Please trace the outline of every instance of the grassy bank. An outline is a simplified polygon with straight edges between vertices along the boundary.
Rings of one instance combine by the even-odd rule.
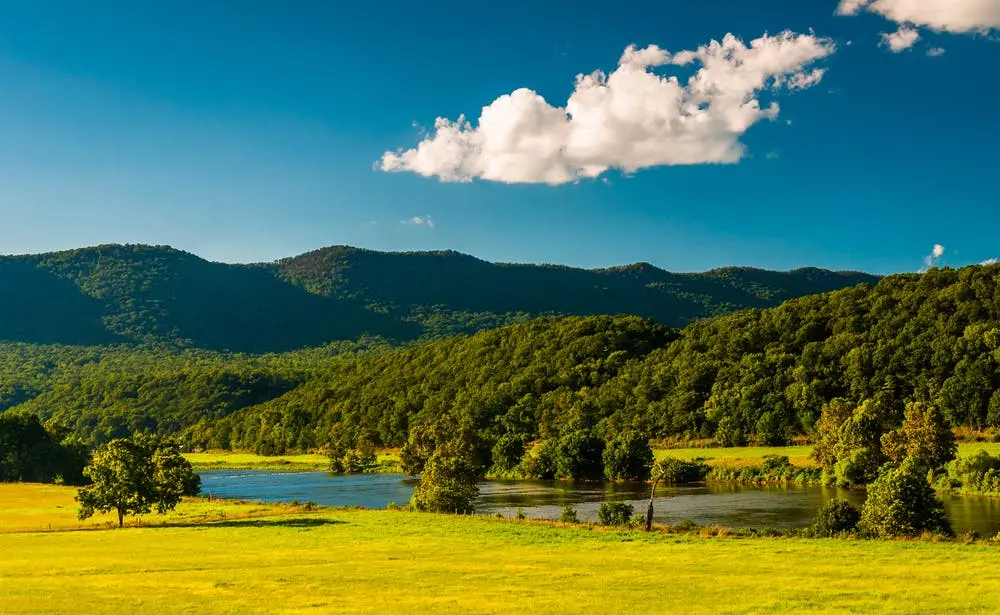
[[[329,457],[318,453],[266,456],[256,454],[225,451],[209,451],[196,453],[187,453],[183,456],[190,462],[196,471],[225,470],[261,470],[291,472],[302,471],[327,471],[330,467]],[[398,454],[392,451],[386,451],[378,454],[378,466],[374,471],[391,472],[398,472]]]
[[[664,534],[621,533],[500,520],[379,511],[323,511],[304,513],[277,506],[255,518],[238,518],[238,510],[259,506],[227,504],[228,520],[112,530],[0,534],[0,609],[5,613],[61,612],[226,613],[288,612],[395,613],[496,613],[685,612],[693,615],[715,613],[923,613],[1000,611],[1000,552],[988,546],[922,542],[872,542],[829,540],[705,538]],[[0,515],[0,524],[9,524],[12,517]]]
[[[816,465],[809,456],[812,450],[812,446],[788,446],[786,447],[743,447],[721,448],[694,448],[660,449],[654,451],[656,458],[673,457],[685,460],[692,460],[698,458],[703,458],[708,460],[709,465],[724,463],[730,465],[757,465],[765,456],[787,456],[792,464],[805,466]],[[963,443],[958,445],[958,457],[967,456],[979,450],[984,450],[992,455],[1000,454],[1000,443],[980,443]]]

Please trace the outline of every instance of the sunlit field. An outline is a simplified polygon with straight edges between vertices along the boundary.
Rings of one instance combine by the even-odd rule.
[[[1000,612],[1000,547],[954,543],[696,537],[661,533],[621,532],[505,520],[384,511],[326,510],[307,512],[289,507],[200,502],[182,504],[175,516],[148,518],[149,526],[87,531],[10,532],[61,518],[68,529],[72,489],[29,485],[5,485],[0,496],[0,576],[0,610],[4,613],[60,612],[225,613],[293,612],[384,613],[547,613],[682,612],[693,615],[715,613],[931,613]],[[205,515],[214,504],[216,521]]]
[[[185,453],[184,457],[190,462],[196,471],[219,470],[261,470],[284,471],[322,471],[330,469],[330,461],[328,457],[319,453],[266,456],[251,453],[220,451],[210,451],[195,453]],[[398,463],[398,454],[394,451],[389,450],[379,453],[378,460],[379,464]]]
[[[113,514],[98,514],[84,521],[77,520],[78,504],[73,500],[77,489],[62,486],[35,484],[0,483],[0,533],[112,528],[117,526],[117,517]],[[277,504],[250,503],[242,504],[217,499],[189,498],[179,504],[176,510],[166,515],[149,514],[138,519],[127,517],[126,524],[130,526],[201,523],[292,512],[300,508]],[[0,559],[4,555],[0,549]],[[0,604],[0,614],[4,610]]]
[[[812,446],[789,446],[787,447],[748,447],[659,449],[654,452],[656,458],[673,457],[688,460],[699,458],[709,459],[708,464],[719,463],[724,463],[728,465],[750,465],[757,464],[764,456],[775,455],[787,456],[793,465],[817,465],[809,456],[812,450]],[[958,456],[967,456],[979,450],[984,450],[993,455],[1000,455],[1000,443],[963,443],[958,446]]]

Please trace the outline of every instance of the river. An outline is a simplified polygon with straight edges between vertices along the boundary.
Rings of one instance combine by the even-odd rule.
[[[656,493],[655,521],[673,525],[688,520],[701,525],[786,529],[806,527],[824,501],[836,497],[847,499],[860,506],[864,499],[864,492],[817,487],[762,487],[711,484],[694,486],[659,486]],[[416,482],[400,475],[378,474],[337,476],[322,472],[279,473],[267,471],[235,471],[220,470],[202,472],[202,492],[217,497],[249,500],[289,502],[295,500],[329,506],[355,506],[383,509],[391,501],[404,506],[409,500]],[[517,481],[485,481],[480,484],[480,495],[476,503],[476,511],[514,516],[519,508],[530,518],[558,519],[565,505],[572,505],[581,520],[596,521],[598,505],[606,501],[624,501],[632,504],[638,512],[643,512],[648,498],[648,486],[641,483],[587,483],[564,481],[521,480]],[[947,495],[941,497],[956,532],[974,531],[983,536],[993,536],[1000,532],[1000,498]]]

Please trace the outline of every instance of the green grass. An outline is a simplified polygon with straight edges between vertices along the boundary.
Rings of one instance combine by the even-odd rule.
[[[197,453],[187,453],[183,455],[196,470],[233,469],[247,469],[297,471],[316,471],[329,470],[330,462],[326,456],[319,453],[290,455],[264,456],[251,453],[239,453],[224,451],[213,451]]]
[[[705,538],[664,534],[621,533],[502,520],[396,512],[327,510],[294,514],[275,508],[269,517],[202,524],[85,531],[0,534],[0,610],[4,613],[266,613],[587,613],[682,612],[689,615],[761,613],[994,613],[1000,611],[1000,551],[990,546],[953,543],[772,539]],[[227,505],[231,511],[254,506]]]
[[[685,460],[691,460],[697,458],[705,458],[710,459],[709,464],[744,465],[756,465],[764,457],[770,455],[788,456],[791,463],[795,465],[817,465],[809,456],[812,450],[812,446],[788,446],[786,447],[748,447],[659,449],[653,452],[657,459],[669,456]],[[985,450],[992,455],[1000,455],[1000,443],[963,443],[958,446],[958,456],[967,456],[978,450]]]
[[[35,531],[50,531],[112,528],[117,526],[117,517],[113,514],[100,514],[83,521],[77,519],[78,504],[74,500],[76,488],[52,485],[7,483],[0,483],[0,533]],[[173,511],[166,515],[148,514],[139,519],[127,518],[126,523],[132,526],[140,525],[185,524],[227,520],[297,512],[302,508],[281,504],[259,503],[238,503],[219,499],[187,498]]]
[[[324,455],[319,453],[267,456],[251,453],[244,453],[224,451],[208,451],[210,452],[188,453],[183,455],[197,471],[220,470],[260,470],[293,472],[294,471],[327,471],[330,467],[330,459]],[[397,452],[389,450],[378,453],[378,462],[383,471],[398,471],[399,456]]]

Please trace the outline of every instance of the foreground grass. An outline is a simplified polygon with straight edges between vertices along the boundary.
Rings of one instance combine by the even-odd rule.
[[[294,514],[276,509],[268,517],[196,525],[128,528],[121,530],[0,534],[0,612],[286,613],[546,613],[683,612],[687,614],[798,613],[1000,613],[1000,550],[986,546],[923,542],[872,542],[831,540],[703,538],[665,534],[621,533],[500,520],[381,511],[325,511]]]
[[[0,483],[0,533],[35,531],[77,530],[113,528],[117,526],[117,516],[113,514],[100,514],[83,521],[77,519],[78,504],[74,500],[76,489],[62,486],[35,484]],[[235,519],[254,518],[296,512],[298,508],[280,504],[245,503],[241,504],[218,499],[190,498],[181,503],[176,510],[166,515],[148,515],[140,519],[130,518],[125,522],[129,525],[197,524]],[[0,614],[4,610],[0,603]]]

